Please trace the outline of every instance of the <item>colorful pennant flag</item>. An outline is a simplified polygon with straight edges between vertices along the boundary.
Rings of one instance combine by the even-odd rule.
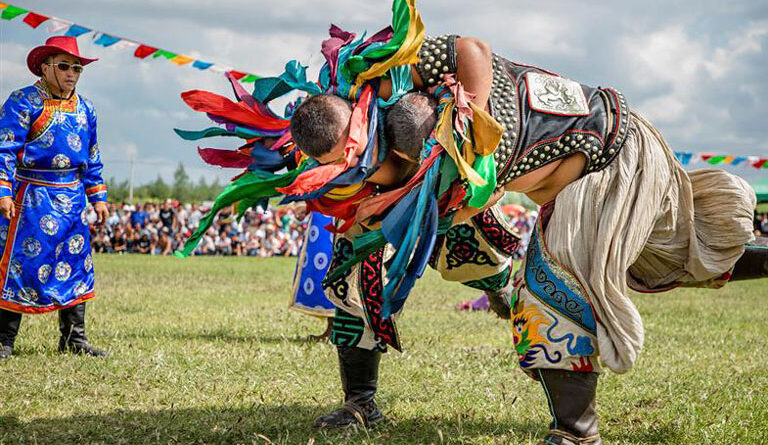
[[[134,56],[138,58],[143,59],[154,53],[159,50],[157,48],[151,47],[144,45],[139,45],[139,46],[136,50],[135,49]]]
[[[47,30],[51,35],[63,32],[65,36],[79,37],[89,33],[93,34],[94,44],[99,46],[133,50],[135,58],[144,59],[150,56],[154,58],[164,58],[178,66],[189,65],[199,70],[209,70],[219,73],[230,73],[237,79],[244,83],[252,83],[261,77],[254,74],[235,70],[209,62],[202,61],[167,50],[161,49],[117,36],[92,29],[60,18],[45,15],[0,1],[0,18],[4,20],[12,20],[17,17],[24,15],[23,22],[32,28],[38,28],[42,23],[47,23]]]
[[[113,45],[121,41],[121,39],[107,34],[100,34],[94,42],[94,44],[103,46],[108,47]]]
[[[193,67],[201,70],[205,70],[211,67],[214,64],[197,60],[192,64]]]
[[[768,158],[753,156],[720,155],[707,153],[696,153],[679,151],[674,154],[683,166],[689,165],[699,161],[712,165],[750,166],[757,169],[763,169],[768,168]]]
[[[55,18],[51,18],[48,23],[47,31],[51,34],[55,34],[63,31],[71,26],[72,23],[67,21]]]
[[[4,8],[0,17],[5,20],[11,20],[16,17],[25,13],[28,12],[26,9],[20,8],[12,5],[8,5]]]
[[[33,12],[29,12],[25,17],[25,18],[22,20],[32,28],[37,28],[41,24],[49,19],[48,17]]]
[[[72,24],[69,29],[65,34],[67,36],[78,37],[82,35],[91,31],[90,29],[76,24]]]

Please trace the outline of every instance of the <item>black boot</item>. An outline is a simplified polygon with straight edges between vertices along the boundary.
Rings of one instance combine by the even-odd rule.
[[[381,352],[354,347],[337,346],[342,384],[345,396],[345,401],[344,405],[328,414],[315,419],[313,426],[320,428],[341,428],[361,424],[368,427],[385,419],[377,407],[374,399],[377,388],[378,371],[380,360]]]
[[[58,348],[60,353],[71,352],[75,354],[80,354],[99,357],[109,355],[108,351],[93,348],[88,342],[85,331],[85,303],[82,303],[59,311],[59,326],[61,335]]]
[[[744,253],[736,262],[730,281],[744,280],[768,277],[768,247],[751,245],[747,245]]]
[[[12,354],[15,341],[20,325],[22,314],[0,309],[0,359],[9,358]]]
[[[490,309],[501,319],[508,320],[511,318],[510,295],[509,296],[510,289],[506,289],[496,292],[486,292],[487,296],[488,296]]]
[[[597,373],[539,369],[538,376],[547,396],[550,410],[553,417],[550,430],[543,440],[537,444],[541,445],[601,445],[595,408],[595,400],[598,377]]]

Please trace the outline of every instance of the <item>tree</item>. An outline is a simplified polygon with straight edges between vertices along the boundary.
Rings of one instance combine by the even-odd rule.
[[[189,177],[182,163],[179,163],[174,173],[174,181],[171,193],[172,197],[181,202],[188,202],[192,197],[191,182],[190,184]]]
[[[127,201],[129,194],[129,184],[128,180],[124,180],[118,183],[114,177],[110,177],[106,182],[107,187],[108,191],[108,198],[110,202],[121,203]]]
[[[201,175],[196,185],[194,186],[192,199],[196,201],[201,201],[206,200],[209,193],[209,186],[204,176]]]
[[[164,200],[170,197],[171,188],[166,184],[160,175],[158,175],[155,181],[142,187],[146,189],[146,195],[150,198],[158,200]]]
[[[219,184],[219,179],[217,176],[211,184],[208,191],[208,196],[205,198],[208,200],[214,200],[223,190],[223,186]]]

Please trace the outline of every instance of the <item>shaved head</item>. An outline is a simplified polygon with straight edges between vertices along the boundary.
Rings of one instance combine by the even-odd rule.
[[[298,107],[291,118],[290,127],[292,136],[299,149],[308,156],[315,158],[328,154],[343,135],[348,126],[352,112],[352,106],[350,102],[338,96],[330,94],[320,94],[309,98]]]
[[[424,140],[429,138],[437,122],[437,101],[432,95],[420,92],[412,92],[406,94],[391,107],[387,115],[385,126],[386,136],[392,148],[414,159],[419,160]]]

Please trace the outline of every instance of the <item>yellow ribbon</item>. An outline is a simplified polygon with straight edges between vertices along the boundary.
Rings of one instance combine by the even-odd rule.
[[[472,138],[464,141],[461,151],[457,146],[455,138],[452,118],[455,106],[454,98],[442,100],[446,104],[440,116],[435,135],[437,141],[454,161],[461,177],[478,186],[486,185],[486,180],[480,176],[472,166],[475,160],[475,155],[485,156],[493,154],[500,141],[505,128],[486,112],[472,103],[469,104],[473,111],[472,124]]]
[[[341,201],[341,200],[345,200],[353,196],[357,193],[364,187],[364,183],[360,183],[342,187],[337,187],[330,190],[323,195],[330,199]]]
[[[389,69],[398,66],[415,64],[419,62],[418,54],[425,37],[425,28],[418,11],[415,7],[415,0],[408,0],[408,4],[410,16],[409,27],[405,40],[398,50],[391,57],[384,61],[373,64],[369,69],[358,75],[355,83],[350,90],[350,97],[356,97],[357,91],[366,81],[383,76]]]

